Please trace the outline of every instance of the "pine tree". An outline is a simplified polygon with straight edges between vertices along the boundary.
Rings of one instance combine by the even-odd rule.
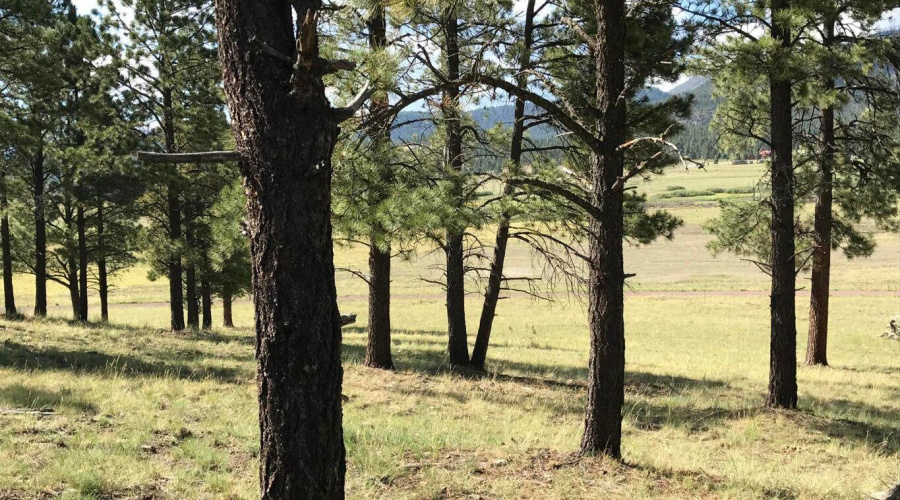
[[[217,85],[219,81],[213,23],[213,12],[209,0],[106,0],[102,6],[110,12],[105,16],[112,31],[122,35],[123,45],[119,61],[124,75],[121,82],[127,99],[138,104],[136,111],[142,113],[147,144],[154,150],[169,152],[203,150],[208,137],[218,135],[209,131],[222,128],[224,110]],[[149,238],[147,242],[160,243],[153,246],[152,259],[157,267],[163,266],[168,280],[172,330],[184,330],[183,255],[187,249],[183,204],[185,200],[187,177],[178,167],[167,168],[151,170],[152,181],[144,202],[151,223],[150,234],[161,235],[165,238]],[[122,8],[133,11],[133,18],[125,19]]]
[[[362,92],[344,108],[333,108],[327,99],[323,77],[349,65],[321,57],[318,24],[327,13],[319,1],[301,2],[238,0],[216,1],[217,27],[226,94],[248,202],[248,222],[253,268],[253,292],[256,316],[260,433],[260,474],[262,499],[307,498],[344,499],[345,453],[341,420],[341,328],[334,278],[331,206],[332,155],[341,124],[360,108],[370,93]]]

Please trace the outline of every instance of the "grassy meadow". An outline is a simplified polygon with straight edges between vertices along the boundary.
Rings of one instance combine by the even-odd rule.
[[[347,497],[353,499],[840,499],[859,499],[900,481],[900,343],[880,338],[891,316],[900,313],[900,234],[877,234],[879,248],[871,258],[853,261],[834,255],[829,368],[799,366],[800,412],[782,412],[763,409],[768,371],[768,279],[752,265],[730,256],[711,257],[701,223],[716,215],[716,199],[745,196],[761,173],[762,165],[734,166],[721,164],[703,171],[675,169],[650,183],[636,182],[655,205],[670,209],[686,221],[674,240],[626,250],[626,271],[636,273],[626,299],[627,383],[622,463],[574,457],[582,431],[588,342],[585,305],[577,298],[560,297],[554,302],[536,301],[518,294],[500,302],[485,375],[451,374],[446,363],[445,310],[440,288],[418,279],[435,275],[433,253],[394,265],[392,313],[395,373],[364,368],[366,285],[345,272],[336,276],[341,311],[358,313],[361,322],[344,328],[344,426],[348,460]],[[67,291],[50,285],[50,319],[0,320],[0,499],[248,499],[257,497],[257,414],[252,309],[247,299],[235,303],[235,328],[183,334],[168,332],[167,282],[149,282],[140,266],[118,277],[111,299],[111,325],[71,323]],[[532,256],[522,245],[512,245],[506,262],[514,275],[534,275]],[[808,295],[798,293],[798,357],[805,351]],[[337,266],[365,268],[364,248],[339,248]],[[18,307],[29,314],[34,280],[25,275],[16,279]],[[471,341],[480,315],[481,296],[474,288],[467,304]],[[670,196],[681,187],[692,196]],[[221,308],[215,307],[215,324],[221,324]]]

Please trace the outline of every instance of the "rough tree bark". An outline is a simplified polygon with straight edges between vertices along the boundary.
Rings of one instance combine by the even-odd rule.
[[[470,362],[468,350],[465,311],[465,274],[464,251],[464,228],[450,226],[446,231],[445,251],[446,255],[446,305],[448,320],[448,345],[450,364],[454,366],[468,366]],[[451,85],[444,91],[442,111],[446,123],[447,135],[447,163],[453,183],[452,192],[455,202],[462,205],[464,196],[462,174],[463,161],[460,108],[461,85]],[[447,77],[452,83],[460,80],[460,61],[458,32],[459,22],[454,9],[449,7],[444,20],[445,48],[447,67]]]
[[[232,328],[234,327],[232,311],[232,304],[233,298],[229,295],[222,295],[223,317],[223,327],[228,328]]]
[[[207,278],[202,278],[201,283],[202,311],[202,330],[208,330],[212,328],[212,296],[211,285]]]
[[[794,409],[797,405],[795,288],[794,191],[794,179],[792,153],[792,109],[791,80],[774,74],[770,83],[772,162],[772,258],[770,372],[767,407]],[[788,0],[772,0],[772,35],[781,45],[781,50],[787,51],[792,43],[790,29],[782,23],[778,13],[790,7]]]
[[[13,271],[11,249],[11,237],[8,212],[8,202],[7,187],[5,177],[5,173],[0,188],[0,211],[2,211],[2,215],[0,215],[0,245],[2,245],[4,300],[5,314],[8,317],[15,317],[18,313],[15,303],[15,299],[13,281]]]
[[[98,277],[98,289],[100,301],[101,313],[101,322],[107,322],[109,318],[108,307],[108,294],[109,292],[106,255],[104,217],[104,204],[102,200],[97,204],[96,222],[98,253],[97,257]]]
[[[181,256],[174,252],[169,256],[168,269],[168,276],[169,282],[171,330],[176,331],[181,331],[185,328],[184,305],[184,297],[182,285],[182,279],[183,269]],[[175,179],[177,167],[172,167],[170,174],[171,178],[168,183],[166,189],[167,202],[168,236],[171,249],[177,248],[182,234],[181,205],[179,185]],[[166,152],[172,153],[176,151],[177,146],[175,140],[175,120],[172,101],[172,90],[167,88],[163,92],[163,118]]]
[[[224,74],[224,85],[248,200],[248,223],[252,255],[254,303],[256,320],[260,433],[260,470],[262,500],[309,499],[344,499],[345,454],[342,431],[341,396],[342,373],[340,317],[336,301],[330,212],[331,198],[332,152],[345,111],[331,108],[321,76],[326,72],[318,51],[317,18],[321,0],[295,0],[298,37],[295,41],[291,5],[287,0],[216,0],[216,8],[220,58]],[[294,68],[271,55],[265,48],[298,58]]]
[[[603,140],[592,149],[591,204],[601,207],[600,219],[591,217],[589,229],[589,313],[590,343],[587,408],[580,452],[585,455],[603,454],[616,458],[621,458],[621,443],[622,407],[624,403],[624,369],[625,365],[623,240],[624,236],[623,190],[614,187],[624,172],[624,153],[618,147],[625,143],[626,112],[624,99],[620,99],[625,87],[624,47],[625,39],[625,0],[598,0],[596,4],[598,25],[595,51],[596,93],[598,105],[597,136]]]
[[[368,334],[365,361],[366,366],[375,368],[394,369],[391,351],[390,287],[391,275],[391,247],[382,248],[377,244],[378,234],[384,233],[384,228],[376,227],[370,240],[369,253],[369,302]],[[372,14],[367,21],[370,48],[374,50],[383,50],[387,44],[385,6],[377,5],[372,8]],[[390,131],[385,119],[375,121],[367,132],[373,143],[384,145],[390,143]],[[389,104],[385,96],[380,98],[373,98],[371,104],[371,113],[372,117],[387,116],[385,111]],[[389,179],[390,171],[389,166],[380,166],[383,183]],[[373,204],[382,201],[377,195],[385,193],[373,193]]]
[[[45,177],[44,166],[45,158],[43,146],[41,144],[31,161],[32,174],[33,208],[35,236],[35,264],[34,268],[35,280],[35,296],[34,317],[43,317],[47,315],[47,287],[46,264],[46,244],[45,191]]]
[[[369,249],[369,298],[368,336],[366,350],[365,365],[373,368],[390,369],[394,368],[391,351],[390,289],[391,271],[391,258],[390,249],[382,250],[372,238]]]
[[[812,259],[812,265],[808,341],[805,363],[809,365],[828,365],[827,352],[832,234],[833,170],[835,151],[835,111],[833,107],[827,107],[822,110],[821,127],[821,138],[823,145],[823,155],[820,161],[819,183],[817,188],[814,218],[814,251]],[[835,35],[835,24],[833,20],[826,22],[823,44],[830,47]],[[835,81],[829,78],[825,85],[834,89]]]
[[[511,215],[505,211],[500,216],[495,241],[494,252],[477,334],[471,357],[471,365],[480,370],[484,369],[493,323],[502,286],[504,264],[509,235]],[[525,123],[525,99],[516,98],[514,113],[514,121],[510,149],[510,175],[516,175],[520,169]],[[519,61],[519,71],[516,84],[522,88],[527,88],[528,81],[526,71],[530,67],[535,5],[535,0],[527,0],[523,36],[523,49]],[[514,191],[514,185],[507,183],[504,187],[504,196],[511,196]]]
[[[86,235],[86,228],[85,211],[83,206],[79,205],[77,208],[76,222],[78,235],[78,292],[79,296],[78,319],[83,322],[88,322],[88,308],[88,253]]]

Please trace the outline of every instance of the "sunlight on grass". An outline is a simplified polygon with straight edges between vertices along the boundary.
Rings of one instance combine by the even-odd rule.
[[[454,374],[447,367],[444,301],[440,289],[419,280],[436,257],[430,256],[394,265],[393,347],[397,373],[362,368],[366,335],[363,323],[344,328],[344,425],[348,456],[348,498],[413,499],[802,498],[857,499],[900,478],[900,344],[879,338],[888,318],[898,312],[899,236],[878,234],[880,249],[871,259],[855,262],[836,257],[833,277],[836,293],[832,300],[829,368],[799,366],[800,412],[763,410],[768,370],[768,281],[750,265],[729,257],[710,258],[700,226],[716,209],[687,198],[670,207],[688,222],[673,241],[627,251],[627,269],[638,274],[626,299],[627,351],[624,464],[574,457],[583,423],[588,342],[584,304],[563,296],[551,304],[516,295],[500,303],[485,376]],[[51,287],[52,316],[45,320],[0,321],[0,408],[44,413],[0,413],[0,498],[127,499],[247,499],[257,497],[258,434],[252,308],[246,299],[235,304],[237,328],[179,334],[168,332],[167,283],[146,281],[146,269],[134,268],[117,279],[109,325],[69,323],[66,290]],[[697,189],[746,185],[762,166],[749,166],[743,171],[720,167],[708,171],[674,172],[642,188],[652,195],[673,186]],[[347,275],[337,275],[340,309],[366,317],[365,285]],[[534,272],[527,249],[513,246],[508,265],[521,275]],[[344,247],[336,253],[339,266],[365,267],[365,249]],[[806,294],[798,296],[798,351],[805,349]],[[477,324],[481,297],[475,293],[466,300],[469,325]],[[16,279],[22,311],[28,311],[29,277]]]

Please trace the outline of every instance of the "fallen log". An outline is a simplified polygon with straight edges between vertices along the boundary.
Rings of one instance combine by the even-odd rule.
[[[56,414],[55,410],[51,408],[32,409],[30,408],[19,408],[17,409],[0,409],[0,414],[15,414],[26,415],[30,414],[39,415],[52,415]]]

